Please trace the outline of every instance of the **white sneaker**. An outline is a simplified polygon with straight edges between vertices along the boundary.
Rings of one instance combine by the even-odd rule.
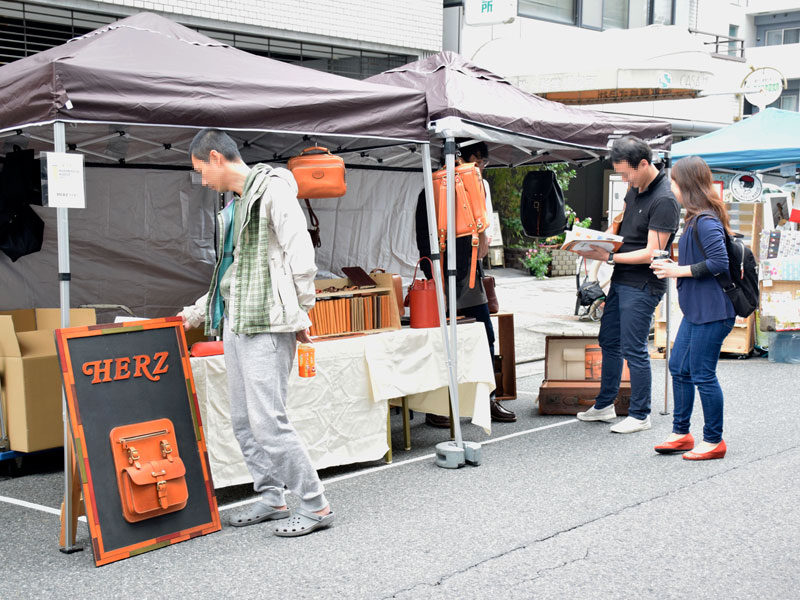
[[[649,416],[645,417],[645,419],[637,419],[629,416],[620,422],[610,428],[610,432],[625,434],[651,429],[651,424]]]
[[[577,413],[576,416],[580,421],[598,421],[611,422],[616,418],[615,406],[612,404],[609,406],[599,410],[593,406],[586,411]]]

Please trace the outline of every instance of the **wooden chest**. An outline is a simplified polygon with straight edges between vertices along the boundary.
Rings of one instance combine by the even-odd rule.
[[[600,355],[596,337],[586,336],[576,336],[566,337],[546,336],[545,378],[539,390],[538,402],[540,414],[551,414],[574,415],[591,407],[600,389]],[[627,415],[631,392],[629,377],[626,364],[615,405],[616,415]]]

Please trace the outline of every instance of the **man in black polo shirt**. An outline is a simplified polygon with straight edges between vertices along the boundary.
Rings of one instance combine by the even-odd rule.
[[[616,253],[597,248],[581,254],[587,258],[606,261],[615,267],[601,322],[599,341],[602,351],[602,367],[601,388],[593,407],[577,416],[582,421],[610,421],[616,418],[613,401],[618,395],[624,359],[628,360],[631,382],[631,397],[628,417],[610,428],[613,433],[630,433],[650,429],[651,373],[647,344],[652,315],[666,289],[667,281],[658,279],[649,267],[653,250],[669,249],[678,228],[680,208],[672,192],[669,178],[652,164],[652,151],[645,142],[632,135],[616,140],[611,149],[611,159],[615,171],[630,185],[625,200],[624,217],[619,230],[625,241]]]

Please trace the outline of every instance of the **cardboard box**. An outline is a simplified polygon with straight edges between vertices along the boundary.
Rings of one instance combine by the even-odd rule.
[[[0,383],[2,383],[4,411],[10,449],[21,452],[29,452],[63,446],[62,382],[55,344],[54,330],[60,326],[60,309],[29,309],[9,311],[0,311]],[[70,309],[70,326],[92,325],[96,323],[95,309]]]

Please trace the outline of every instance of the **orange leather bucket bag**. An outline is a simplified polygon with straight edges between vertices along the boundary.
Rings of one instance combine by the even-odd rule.
[[[410,326],[413,328],[430,328],[439,326],[439,318],[435,287],[435,283],[433,279],[416,279],[417,271],[422,260],[428,260],[431,264],[431,270],[433,270],[433,264],[429,257],[421,257],[415,267],[414,278],[408,292],[407,298],[410,311]]]
[[[479,234],[486,230],[488,225],[485,190],[482,177],[480,171],[475,163],[463,163],[455,167],[454,177],[455,181],[455,215],[456,237],[472,236],[472,248],[469,287],[474,289],[479,239]],[[437,222],[440,251],[444,251],[446,246],[447,228],[447,210],[446,206],[447,190],[446,170],[442,169],[433,173],[433,188],[437,214]]]
[[[185,507],[188,500],[188,490],[185,479],[185,466],[179,455],[173,423],[167,418],[116,427],[109,433],[124,519],[133,523],[179,510]]]
[[[343,158],[332,154],[327,148],[314,146],[304,149],[299,155],[290,159],[287,166],[293,174],[298,186],[298,198],[308,199],[321,198],[336,198],[346,194],[345,167]]]

